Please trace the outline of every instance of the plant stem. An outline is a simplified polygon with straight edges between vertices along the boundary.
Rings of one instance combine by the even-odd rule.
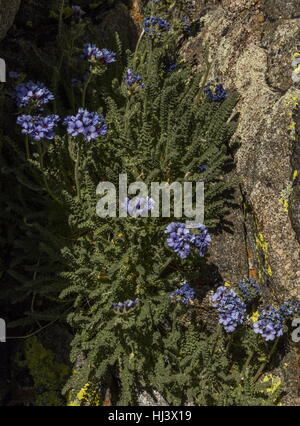
[[[145,30],[143,29],[137,42],[135,51],[133,61],[133,66],[134,70],[136,66],[137,56],[138,52],[141,41],[145,33]]]
[[[218,323],[216,337],[213,347],[211,355],[211,359],[213,359],[213,355],[214,355],[217,345],[220,336],[222,331],[222,327],[220,323]]]
[[[80,176],[79,172],[80,158],[80,145],[79,143],[77,150],[77,154],[75,162],[75,169],[74,171],[76,188],[77,196],[79,201],[81,200],[80,191]]]
[[[248,356],[248,357],[243,367],[242,371],[240,375],[239,383],[241,383],[241,382],[244,378],[247,371],[249,365],[253,357],[255,352],[253,350]]]
[[[278,339],[277,338],[273,345],[269,354],[267,361],[266,361],[261,365],[256,374],[254,378],[255,383],[259,378],[267,364],[270,360],[276,348],[278,343]]]
[[[151,38],[150,43],[150,51],[147,67],[147,78],[149,75],[149,71],[151,67],[152,58],[153,54],[152,56],[153,52],[153,41]]]
[[[45,187],[49,195],[53,200],[59,204],[61,204],[61,203],[56,197],[51,190],[48,184],[44,170],[44,160],[43,162],[44,155],[41,141],[40,141],[37,142],[39,155],[39,161]]]
[[[29,139],[27,134],[25,137],[25,142],[26,156],[27,161],[30,157],[29,143]]]
[[[130,116],[129,111],[130,113],[131,96],[127,101],[124,116],[124,133],[126,141],[127,141],[127,137],[128,129],[130,120]]]
[[[64,8],[65,4],[65,0],[62,0],[61,3],[59,18],[58,31],[58,35],[59,39],[61,39],[62,31],[63,15]]]
[[[229,349],[231,345],[233,339],[232,335],[230,335],[228,341],[227,346],[226,344],[225,354],[226,358],[229,352]]]
[[[85,83],[83,88],[82,99],[82,108],[85,108],[86,94],[88,86],[92,78],[93,73],[90,73],[88,78]]]

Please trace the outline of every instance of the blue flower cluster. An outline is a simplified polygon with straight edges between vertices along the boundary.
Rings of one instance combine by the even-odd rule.
[[[136,197],[131,200],[127,196],[122,204],[123,209],[131,216],[134,217],[138,217],[147,216],[147,212],[153,208],[155,203],[155,201],[150,197]]]
[[[213,101],[221,101],[227,98],[227,92],[221,84],[212,85],[211,83],[208,83],[208,86],[202,90],[204,90],[204,92],[208,98],[209,99]]]
[[[239,290],[240,290],[243,297],[246,302],[249,303],[257,298],[261,295],[261,291],[260,287],[255,280],[251,278],[246,278],[248,279],[242,280],[240,281],[238,285]]]
[[[102,115],[95,112],[90,112],[86,109],[80,108],[75,116],[69,116],[65,118],[63,124],[67,126],[67,131],[70,135],[75,137],[79,135],[83,135],[83,137],[86,141],[90,141],[96,138],[100,135],[105,135],[107,132],[107,126],[104,118]]]
[[[138,88],[144,88],[145,86],[143,82],[142,84],[142,77],[136,74],[133,70],[129,68],[126,73],[125,78],[124,76],[124,81],[128,86]]]
[[[280,314],[286,319],[295,315],[299,315],[300,313],[300,301],[294,300],[291,300],[284,302],[279,309]]]
[[[160,37],[162,32],[169,31],[171,27],[170,26],[169,22],[162,18],[158,17],[147,17],[145,18],[144,19],[144,30],[148,37],[152,38],[157,37],[155,36]]]
[[[196,229],[199,233],[194,233],[189,230],[184,223],[177,222],[173,222],[166,227],[165,233],[169,234],[167,240],[167,244],[179,255],[182,260],[188,257],[191,251],[191,247],[196,247],[199,251],[199,256],[204,256],[211,241],[211,238],[205,226],[203,225],[198,225]]]
[[[177,298],[175,299],[185,304],[189,304],[196,296],[196,293],[194,289],[192,289],[188,283],[183,283],[180,288],[175,290],[171,293],[169,297],[172,299]]]
[[[82,59],[93,61],[97,60],[101,61],[105,64],[107,64],[112,63],[116,61],[115,57],[116,55],[117,54],[105,48],[101,49],[100,49],[94,44],[88,43],[84,45],[84,49],[82,57]]]
[[[31,81],[25,83],[17,85],[15,89],[17,91],[13,95],[16,101],[18,107],[24,107],[28,105],[32,105],[37,107],[43,104],[47,104],[50,101],[54,99],[53,94],[46,88],[44,84],[39,82],[35,83]]]
[[[283,325],[284,319],[280,311],[275,309],[271,307],[266,308],[268,309],[258,309],[259,315],[258,320],[253,325],[254,332],[261,335],[266,341],[270,341],[274,339],[283,335]]]
[[[135,299],[137,300],[128,300],[122,303],[123,302],[113,303],[112,305],[115,312],[123,314],[123,313],[127,313],[132,310],[140,303],[139,299]]]
[[[212,297],[213,306],[216,308],[219,313],[219,323],[223,325],[226,332],[234,332],[238,325],[243,323],[245,318],[246,310],[246,305],[237,295],[234,290],[229,288],[225,286],[219,286],[216,291]]]
[[[23,134],[29,135],[33,140],[38,141],[44,138],[49,139],[49,140],[54,138],[54,129],[57,124],[59,120],[58,116],[53,114],[44,117],[40,115],[35,116],[29,115],[22,115],[17,118],[17,124],[21,126]]]

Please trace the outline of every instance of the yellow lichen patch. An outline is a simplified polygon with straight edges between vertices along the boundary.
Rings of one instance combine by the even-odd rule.
[[[276,377],[271,374],[266,374],[263,378],[261,382],[263,386],[263,388],[262,392],[265,393],[269,394],[271,396],[271,400],[277,405],[282,405],[280,401],[280,399],[282,388],[282,382],[280,378],[281,377]]]
[[[260,256],[258,256],[258,261],[260,265],[261,268],[267,275],[272,276],[272,270],[269,261],[269,246],[268,242],[266,242],[262,233],[258,232],[256,239],[256,247],[257,251],[262,253],[263,255],[263,260],[264,261],[260,260]],[[259,278],[261,278],[261,269],[259,272]]]
[[[285,212],[288,213],[289,209],[289,204],[288,200],[282,197],[279,200],[280,202],[283,206]]]
[[[292,121],[294,122],[291,122],[290,126],[287,128],[290,130],[295,130],[296,122]]]
[[[257,311],[253,312],[250,318],[253,323],[257,322],[259,317],[259,313],[260,312]]]
[[[263,383],[267,383],[270,385],[267,389],[266,387],[266,392],[270,393],[274,393],[280,386],[282,383],[280,378],[279,377],[275,377],[271,374],[267,374],[263,379]]]
[[[94,388],[92,384],[88,382],[78,391],[75,398],[73,397],[73,393],[72,391],[68,392],[67,399],[67,406],[98,406],[102,405],[101,401],[102,401],[100,396],[96,389]]]
[[[294,111],[298,108],[299,104],[299,99],[296,95],[291,94],[290,95],[287,99],[285,106],[288,110],[287,113],[290,118],[290,120],[287,128],[289,131],[291,140],[295,140],[296,138],[296,123],[293,118]],[[294,71],[294,73],[300,73],[300,63]]]
[[[86,383],[82,389],[77,393],[77,399],[81,400],[86,398],[88,394],[88,387],[91,385],[88,383]]]
[[[298,73],[299,71],[300,73],[300,64],[298,64],[296,68],[295,67],[294,72]]]
[[[280,192],[281,197],[279,199],[280,203],[283,205],[284,209],[284,210],[287,214],[289,210],[289,199],[293,191],[293,184],[298,175],[298,171],[296,170],[293,172],[292,179],[288,184],[287,187]]]
[[[298,101],[298,97],[294,95],[290,95],[288,98],[286,103],[285,104],[286,107],[291,107],[292,109],[296,108],[299,104]]]

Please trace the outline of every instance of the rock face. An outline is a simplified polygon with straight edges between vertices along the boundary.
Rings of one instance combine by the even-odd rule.
[[[6,33],[13,23],[16,14],[19,8],[21,1],[22,0],[0,0],[0,40],[1,40],[5,37]]]
[[[199,2],[197,14],[201,16],[202,29],[196,37],[189,40],[183,51],[186,58],[196,57],[199,70],[205,68],[205,52],[208,48],[211,67],[209,79],[219,76],[225,87],[230,91],[237,91],[240,99],[235,110],[238,121],[238,127],[233,142],[239,142],[239,147],[235,153],[236,173],[240,183],[236,193],[237,208],[232,210],[229,219],[232,223],[232,231],[223,233],[215,238],[212,247],[210,261],[217,266],[222,279],[235,283],[245,274],[259,278],[270,301],[277,302],[293,297],[300,299],[300,141],[299,133],[300,125],[300,84],[292,81],[292,62],[293,54],[300,51],[300,2],[296,0],[230,0],[214,1],[204,0]],[[290,351],[285,380],[290,396],[286,397],[285,404],[297,405],[300,389],[299,382],[300,372],[299,355],[296,347]]]
[[[203,7],[206,7],[202,21],[202,28],[199,34],[188,42],[184,49],[186,57],[197,56],[200,70],[204,65],[205,51],[208,47],[212,67],[209,78],[219,77],[229,91],[233,90],[239,93],[240,99],[235,112],[239,114],[238,128],[234,139],[241,144],[235,155],[238,176],[241,183],[237,196],[237,200],[243,200],[243,206],[232,215],[233,234],[225,233],[216,241],[211,257],[226,280],[236,281],[240,275],[245,273],[245,261],[252,275],[257,275],[265,284],[266,291],[277,300],[293,296],[300,298],[300,217],[299,213],[300,183],[296,173],[300,169],[299,144],[299,116],[300,85],[292,82],[292,55],[300,49],[300,3],[296,0],[285,1],[281,0],[225,0],[218,2],[203,1],[198,10],[203,16]],[[227,255],[231,257],[230,266],[223,262],[225,246]]]
[[[134,50],[138,37],[139,30],[130,12],[136,9],[128,9],[129,6],[133,7],[134,5],[129,4],[127,8],[124,3],[117,3],[115,7],[104,15],[103,19],[99,28],[99,32],[104,45],[110,46],[112,41],[115,36],[117,32],[122,42],[123,48],[128,49]],[[139,6],[135,6],[136,8]]]

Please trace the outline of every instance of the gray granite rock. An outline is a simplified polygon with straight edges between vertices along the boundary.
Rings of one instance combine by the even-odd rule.
[[[300,167],[297,148],[299,141],[298,124],[296,118],[299,114],[300,92],[300,85],[294,83],[291,77],[293,71],[292,56],[296,51],[295,40],[299,39],[300,31],[300,18],[295,17],[300,2],[293,0],[288,2],[290,13],[283,18],[269,18],[278,14],[278,4],[282,3],[280,10],[284,9],[283,2],[263,0],[224,0],[219,3],[211,2],[203,18],[203,28],[197,37],[191,39],[184,48],[185,58],[197,56],[200,71],[205,65],[205,47],[209,48],[210,59],[212,63],[210,78],[219,75],[228,90],[238,91],[240,99],[234,111],[240,115],[237,131],[234,137],[239,140],[240,146],[236,154],[237,175],[241,183],[241,194],[237,196],[237,201],[243,194],[243,203],[250,207],[252,218],[249,225],[249,211],[247,218],[243,215],[243,208],[232,213],[234,233],[226,233],[212,246],[211,257],[217,265],[225,280],[235,281],[239,273],[244,276],[246,260],[250,269],[259,277],[275,300],[293,296],[300,298],[300,261],[299,177],[293,181],[293,175]],[[228,260],[224,260],[223,252],[230,257],[230,266]]]
[[[300,95],[300,84],[292,80],[292,66],[293,54],[299,52],[300,20],[299,0],[223,0],[218,2],[210,2],[202,19],[203,25],[201,32],[189,40],[183,51],[186,58],[197,57],[198,69],[202,70],[205,65],[205,49],[208,48],[212,65],[209,77],[219,76],[227,89],[238,92],[241,97],[234,111],[239,115],[238,126],[234,139],[239,140],[240,146],[235,155],[236,172],[240,182],[240,194],[243,206],[231,214],[234,233],[224,232],[220,239],[211,245],[210,256],[224,280],[236,282],[237,276],[244,274],[247,260],[250,275],[258,277],[269,300],[275,303],[294,296],[300,300],[300,159],[299,115]],[[290,365],[287,369],[287,377],[299,377],[299,362],[293,350]],[[294,406],[298,390],[297,385],[291,385],[286,403]],[[203,12],[200,6],[198,13]]]

